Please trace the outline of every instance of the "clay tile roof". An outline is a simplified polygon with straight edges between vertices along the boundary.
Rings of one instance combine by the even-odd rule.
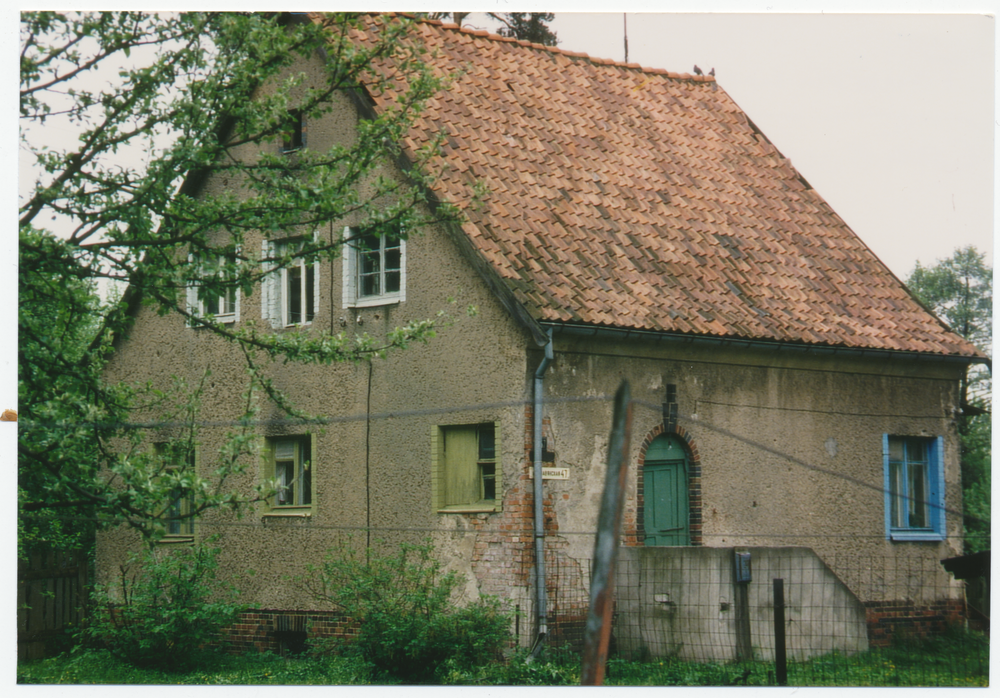
[[[415,34],[428,48],[427,62],[444,75],[456,75],[443,98],[432,100],[402,145],[411,154],[442,129],[447,133],[441,156],[447,163],[434,187],[436,195],[465,209],[464,231],[480,255],[535,321],[719,337],[981,358],[983,354],[922,307],[710,76],[697,76],[629,65],[433,22],[427,22]],[[480,206],[468,206],[473,187],[481,182],[489,192]],[[371,95],[377,109],[389,105],[392,93]]]

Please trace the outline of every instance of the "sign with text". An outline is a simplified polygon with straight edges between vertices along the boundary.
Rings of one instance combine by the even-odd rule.
[[[569,468],[547,467],[543,467],[542,472],[543,480],[569,480]],[[534,467],[529,467],[528,471],[529,479],[533,479],[534,473]]]

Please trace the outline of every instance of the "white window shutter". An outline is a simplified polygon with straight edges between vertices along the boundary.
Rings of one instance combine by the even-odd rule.
[[[313,264],[314,269],[313,280],[313,306],[314,314],[318,314],[320,306],[320,274],[321,270],[319,258]],[[314,231],[314,241],[318,243],[320,240],[320,230],[318,229]],[[315,316],[314,318],[311,322],[315,322]]]
[[[275,273],[277,291],[273,294],[272,301],[272,311],[276,322],[276,326],[281,327],[288,326],[289,322],[288,313],[288,266],[282,268]]]
[[[261,315],[262,321],[270,321],[269,306],[269,299],[271,291],[270,277],[267,273],[271,264],[261,261],[261,269],[263,273],[261,279]],[[269,241],[263,240],[261,250],[261,260],[268,258]]]
[[[407,262],[406,255],[407,239],[400,239],[400,277],[399,302],[405,302],[406,298]]]
[[[356,301],[356,284],[355,280],[356,268],[356,253],[354,245],[347,241],[350,239],[352,232],[350,227],[345,227],[343,234],[344,245],[342,249],[342,258],[343,262],[342,267],[343,276],[342,285],[342,307],[345,308],[351,307]]]
[[[186,304],[187,312],[191,314],[200,316],[200,304],[198,298],[198,288],[196,284],[189,282],[186,288]],[[188,254],[188,265],[193,264],[193,256]],[[187,321],[188,326],[194,326],[189,319]]]
[[[280,291],[278,275],[271,271],[274,265],[270,262],[264,262],[261,267],[264,274],[261,283],[261,313],[262,319],[270,324],[273,329],[279,327],[281,322],[280,303]],[[273,257],[275,252],[275,246],[271,241],[266,240],[262,241],[262,259]]]

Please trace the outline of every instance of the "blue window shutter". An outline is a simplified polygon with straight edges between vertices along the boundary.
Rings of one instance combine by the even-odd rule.
[[[891,500],[890,477],[889,454],[889,437],[888,433],[883,433],[883,454],[884,488],[884,515],[885,535],[887,540],[891,539]]]
[[[939,436],[933,440],[930,448],[928,473],[929,487],[928,495],[931,527],[935,532],[944,537],[946,532],[945,527],[945,513],[944,509],[945,501],[943,443],[943,437]]]

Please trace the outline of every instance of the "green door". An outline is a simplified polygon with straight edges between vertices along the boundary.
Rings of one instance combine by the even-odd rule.
[[[643,472],[644,494],[644,525],[646,546],[681,546],[690,545],[688,497],[688,459],[682,442],[675,437],[660,436],[652,443],[647,451]]]

